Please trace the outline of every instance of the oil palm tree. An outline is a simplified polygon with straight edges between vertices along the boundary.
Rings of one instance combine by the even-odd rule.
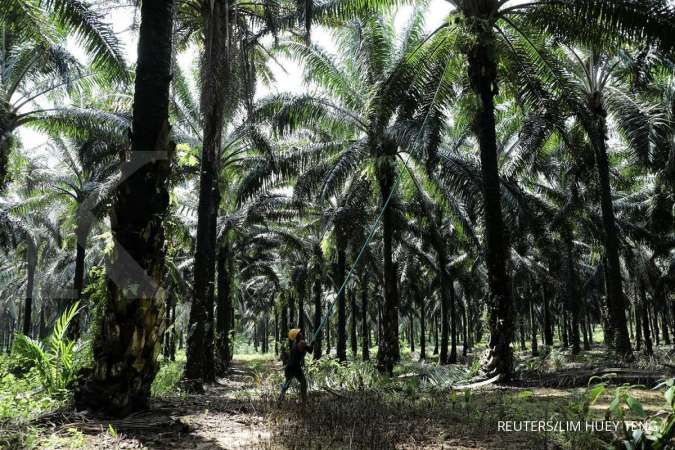
[[[195,264],[194,294],[191,323],[194,327],[189,337],[188,345],[191,349],[185,371],[186,380],[195,380],[191,384],[199,391],[202,382],[196,380],[214,381],[212,353],[213,331],[211,326],[214,297],[214,286],[216,259],[216,225],[220,196],[218,188],[219,155],[223,142],[223,132],[226,120],[231,119],[240,106],[250,106],[255,90],[257,71],[265,72],[263,62],[267,51],[262,47],[261,40],[268,35],[276,35],[280,27],[288,20],[279,4],[259,5],[248,2],[219,1],[182,2],[179,9],[179,20],[185,39],[198,34],[203,51],[200,63],[200,74],[201,88],[198,113],[201,117],[198,126],[201,131],[201,157],[199,211]],[[263,25],[260,29],[253,28],[255,23]]]
[[[74,276],[72,284],[74,292],[69,304],[80,302],[85,280],[86,269],[85,264],[88,239],[93,227],[108,211],[112,195],[117,185],[119,164],[117,160],[117,147],[104,140],[93,138],[83,141],[66,141],[56,138],[51,141],[50,152],[59,161],[55,167],[46,168],[36,173],[33,179],[53,201],[64,204],[71,217],[74,229],[76,250]],[[79,313],[72,320],[69,335],[74,338],[78,338],[80,331]]]
[[[0,134],[0,190],[6,183],[8,155],[14,145],[13,132],[22,126],[39,125],[51,115],[68,109],[63,106],[46,106],[45,100],[51,95],[72,92],[80,85],[89,83],[96,72],[108,79],[126,80],[128,76],[120,44],[109,25],[103,21],[92,5],[75,0],[40,1],[36,0],[3,0],[0,4],[0,28],[3,37],[0,46]],[[90,72],[85,70],[65,46],[67,36],[77,36],[91,58]]]
[[[99,330],[93,344],[94,365],[76,391],[76,401],[80,406],[122,415],[147,407],[152,381],[159,367],[157,357],[160,351],[165,324],[163,322],[165,303],[164,293],[160,286],[164,270],[165,238],[163,221],[169,204],[168,181],[175,144],[170,143],[169,108],[169,89],[172,54],[173,12],[173,0],[145,0],[141,6],[141,20],[136,71],[130,151],[126,154],[122,169],[122,181],[118,187],[111,215],[111,231],[116,242],[108,274],[108,297]]]

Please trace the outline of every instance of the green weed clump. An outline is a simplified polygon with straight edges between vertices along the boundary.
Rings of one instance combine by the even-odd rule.
[[[151,386],[151,395],[154,397],[165,396],[171,394],[181,395],[185,393],[180,389],[180,382],[183,374],[185,363],[185,353],[181,353],[177,355],[176,361],[165,360],[161,362],[160,368]]]
[[[43,388],[40,374],[36,368],[31,368],[26,372],[19,376],[11,372],[17,369],[16,361],[8,356],[4,355],[0,357],[0,421],[11,419],[28,419],[42,412],[59,406],[61,401],[53,396]]]
[[[311,383],[320,386],[324,386],[332,389],[349,390],[367,390],[382,387],[388,383],[388,379],[379,374],[372,363],[367,362],[355,361],[344,364],[334,359],[328,358],[323,358],[309,362],[308,361],[306,373]]]

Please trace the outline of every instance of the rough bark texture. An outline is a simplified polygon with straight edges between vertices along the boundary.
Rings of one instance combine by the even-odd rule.
[[[285,350],[286,345],[285,345],[288,341],[287,337],[289,329],[288,324],[288,306],[285,299],[283,295],[279,299],[281,306],[281,315],[280,322],[281,320],[280,335],[280,341],[282,344],[282,350]]]
[[[201,90],[201,110],[203,117],[203,135],[198,213],[197,238],[194,268],[195,277],[192,303],[188,327],[187,356],[184,377],[188,388],[197,391],[202,391],[201,383],[214,381],[213,347],[214,331],[213,315],[216,238],[216,222],[219,202],[218,183],[218,160],[222,139],[222,133],[226,104],[224,97],[229,68],[227,59],[228,39],[228,4],[226,0],[217,0],[213,2],[202,2],[202,16],[204,31],[204,54],[202,59]]]
[[[0,193],[3,192],[8,182],[8,165],[9,155],[12,148],[14,139],[12,132],[16,127],[16,114],[11,112],[4,114],[0,111]]]
[[[568,225],[563,226],[562,237],[564,248],[564,290],[565,304],[571,316],[571,331],[569,335],[570,342],[572,346],[572,354],[578,354],[581,350],[580,346],[579,323],[580,307],[578,283],[576,267],[576,257],[573,247],[572,233]]]
[[[321,303],[322,287],[323,259],[322,251],[320,245],[316,244],[314,248],[315,262],[315,275],[313,287],[314,307],[314,331],[318,330],[320,326],[322,318],[322,307]],[[319,330],[313,342],[313,354],[315,359],[319,359],[322,355],[322,336],[323,330]]]
[[[438,355],[439,351],[439,345],[438,324],[438,313],[436,313],[433,318],[433,322],[434,344],[434,348],[432,354],[434,355]]]
[[[384,155],[377,163],[377,176],[380,187],[381,205],[384,209],[383,218],[384,295],[382,330],[382,338],[378,350],[378,370],[392,375],[394,364],[400,360],[400,353],[398,332],[399,324],[399,302],[397,284],[397,276],[393,258],[394,216],[390,202],[385,208],[385,203],[392,192],[395,174],[392,157]]]
[[[426,318],[425,305],[424,298],[417,291],[417,302],[419,307],[420,327],[420,361],[424,361],[427,357],[426,352],[426,329],[425,325],[426,323],[425,316]]]
[[[71,304],[81,300],[82,292],[84,286],[85,268],[86,249],[88,236],[91,228],[91,225],[87,219],[80,219],[76,231],[76,251],[75,270],[73,284],[73,288],[75,292],[75,297],[71,300]],[[79,338],[80,332],[80,313],[72,321],[68,331],[68,334],[71,339],[75,339]]]
[[[223,375],[232,359],[231,342],[230,342],[233,323],[233,308],[231,296],[231,289],[232,261],[230,257],[230,248],[229,241],[224,241],[219,247],[217,265],[217,301],[215,358],[216,370],[218,374]]]
[[[531,352],[532,356],[538,356],[539,352],[538,352],[537,329],[537,322],[534,310],[534,303],[532,299],[532,293],[534,292],[530,291],[529,302],[529,317],[530,321],[531,341]]]
[[[369,348],[370,343],[369,340],[370,331],[368,321],[368,272],[364,272],[361,284],[361,301],[362,347],[362,357],[363,361],[367,361],[370,359]]]
[[[649,319],[648,314],[648,308],[644,285],[641,284],[639,288],[640,294],[640,308],[642,315],[641,319],[642,329],[644,339],[645,343],[645,355],[649,356],[653,354],[653,345],[650,333]]]
[[[495,40],[492,29],[477,19],[474,27],[477,43],[468,51],[469,73],[471,85],[477,96],[477,105],[478,109],[473,126],[479,142],[483,187],[485,238],[489,293],[488,303],[490,312],[489,316],[490,338],[484,371],[491,375],[501,375],[503,380],[510,379],[513,371],[513,357],[511,345],[514,323],[513,303],[509,270],[509,240],[504,226],[502,214],[498,168],[494,110],[494,99],[497,89],[497,74]]]
[[[339,361],[346,361],[346,319],[345,296],[345,289],[343,289],[338,292],[337,301],[338,312],[337,331],[337,356]],[[338,259],[337,263],[336,284],[335,289],[339,290],[342,286],[344,282],[346,261],[346,253],[344,241],[345,237],[339,237],[337,247]]]
[[[595,93],[589,100],[589,108],[592,114],[594,132],[591,139],[594,147],[600,187],[601,205],[604,233],[606,265],[606,277],[607,303],[610,325],[613,330],[613,342],[615,351],[623,357],[630,359],[632,355],[631,345],[628,332],[619,260],[619,245],[611,194],[611,189],[609,175],[609,163],[606,148],[607,131],[606,122],[606,114],[600,93]]]
[[[131,152],[124,160],[122,168],[122,182],[117,191],[111,218],[111,228],[115,244],[107,274],[108,301],[105,306],[99,333],[93,342],[93,368],[74,394],[77,407],[103,411],[113,415],[125,415],[133,411],[147,408],[151,384],[159,367],[157,360],[164,332],[165,294],[160,285],[164,271],[164,219],[169,202],[167,183],[174,146],[169,142],[168,114],[172,40],[173,0],[143,0],[141,8],[141,17],[135,85]]]
[[[541,289],[541,299],[543,306],[543,323],[544,345],[547,347],[551,347],[553,344],[553,334],[551,317],[550,312],[549,301],[547,296],[545,287],[542,284]]]
[[[303,268],[298,278],[296,287],[298,298],[298,312],[297,327],[301,329],[306,335],[304,316],[304,303],[306,292],[306,277],[307,275],[306,268]]]
[[[465,359],[468,355],[469,347],[469,330],[467,318],[467,312],[466,303],[461,307],[462,313],[462,321],[463,341],[463,345],[462,354]]]
[[[351,312],[350,321],[350,341],[352,357],[355,361],[357,357],[358,348],[357,335],[357,320],[356,293],[353,289],[350,293],[350,308]]]
[[[22,333],[26,336],[32,336],[32,315],[33,297],[34,285],[35,271],[37,263],[37,257],[35,244],[29,239],[27,243],[26,254],[27,273],[26,292],[24,302],[24,311]]]
[[[448,287],[450,294],[450,317],[451,345],[450,354],[448,357],[448,363],[453,364],[457,363],[457,335],[456,294],[453,281],[450,278]]]
[[[441,324],[440,343],[439,364],[448,364],[449,323],[448,316],[449,302],[450,304],[449,295],[449,286],[450,280],[445,270],[441,269],[440,272],[440,282],[441,312],[440,316]]]

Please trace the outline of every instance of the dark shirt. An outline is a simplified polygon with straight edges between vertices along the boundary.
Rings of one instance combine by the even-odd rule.
[[[287,366],[287,369],[300,369],[304,364],[305,355],[308,351],[312,351],[312,347],[303,340],[298,342],[294,342],[292,345]]]

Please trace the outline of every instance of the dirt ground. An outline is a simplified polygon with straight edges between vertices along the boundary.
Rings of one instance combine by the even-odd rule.
[[[284,404],[276,405],[276,387],[265,384],[245,365],[238,363],[229,377],[209,387],[204,395],[184,395],[153,400],[152,409],[119,421],[101,421],[84,415],[72,416],[51,425],[49,436],[38,447],[48,449],[173,449],[184,450],[229,449],[475,449],[516,449],[599,448],[601,435],[562,436],[549,433],[498,433],[497,422],[503,420],[580,419],[578,391],[568,389],[491,387],[469,393],[440,393],[419,395],[413,392],[396,393],[360,391],[344,392],[311,391],[308,403],[303,406],[298,400],[297,391],[291,390]],[[659,400],[658,393],[646,391],[642,395],[647,410],[656,411]],[[607,397],[594,407],[600,417],[611,399]]]

